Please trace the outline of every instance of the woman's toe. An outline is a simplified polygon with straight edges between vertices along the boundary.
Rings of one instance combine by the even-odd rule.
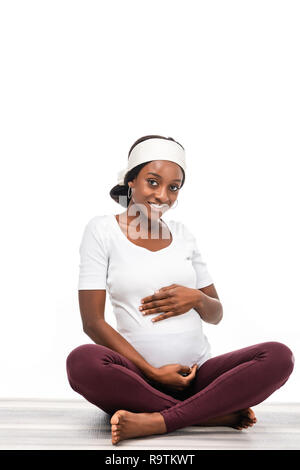
[[[112,443],[115,443],[119,441],[120,439],[120,434],[113,434],[112,437]]]
[[[244,419],[243,419],[241,423],[241,425],[243,428],[247,428],[249,425],[249,421]]]

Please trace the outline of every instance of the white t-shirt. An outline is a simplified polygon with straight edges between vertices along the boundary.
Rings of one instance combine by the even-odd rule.
[[[150,319],[160,314],[143,315],[139,308],[142,298],[153,294],[156,290],[174,283],[184,286],[197,289],[210,285],[213,281],[198,249],[196,239],[182,222],[171,220],[166,224],[172,234],[172,243],[159,251],[151,251],[135,244],[126,237],[113,214],[93,217],[86,225],[80,246],[80,257],[78,290],[104,289],[108,291],[117,325],[117,330],[144,358],[147,362],[155,367],[177,363],[191,367],[195,362],[199,366],[211,357],[210,346],[202,328],[202,319],[194,308],[183,314],[152,323]]]

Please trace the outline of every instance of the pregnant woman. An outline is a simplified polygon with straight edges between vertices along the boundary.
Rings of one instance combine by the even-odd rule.
[[[122,213],[95,216],[86,225],[80,247],[79,302],[84,331],[95,343],[80,345],[69,353],[66,364],[69,383],[73,390],[110,415],[112,445],[131,437],[168,433],[187,426],[228,426],[241,430],[255,424],[256,418],[251,407],[262,402],[287,381],[294,367],[294,358],[291,350],[285,344],[275,341],[264,342],[212,357],[209,343],[202,329],[202,321],[216,325],[221,321],[223,314],[222,306],[206,264],[198,249],[197,240],[183,222],[172,220],[166,224],[160,216],[172,208],[185,181],[185,149],[171,137],[152,135],[138,139],[130,149],[127,167],[119,173],[118,183],[110,192],[111,197],[127,210]],[[106,291],[108,291],[117,324],[116,330],[104,320]],[[199,212],[193,201],[193,209],[199,218]]]

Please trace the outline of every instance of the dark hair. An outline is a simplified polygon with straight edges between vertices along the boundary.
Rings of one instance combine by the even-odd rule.
[[[151,160],[136,166],[125,175],[124,181],[124,185],[120,185],[118,184],[110,190],[110,195],[114,201],[118,203],[127,208],[129,204],[130,200],[128,197],[128,182],[136,178],[138,174],[144,166],[154,160]],[[166,137],[158,135],[148,135],[140,138],[134,142],[130,149],[128,155],[128,159],[131,152],[136,145],[143,141],[153,138],[159,138],[173,141],[180,145],[184,149],[182,145],[171,137]],[[183,176],[183,180],[181,186],[182,187],[184,183],[185,179],[185,173],[182,168]],[[124,197],[119,200],[119,196],[126,196],[126,201]]]

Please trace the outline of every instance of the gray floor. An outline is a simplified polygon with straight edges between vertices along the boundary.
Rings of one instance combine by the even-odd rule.
[[[116,445],[112,445],[110,429],[109,416],[93,405],[83,399],[63,400],[21,399],[0,399],[0,448],[9,450],[16,449],[72,449],[139,450],[148,449],[153,450],[166,449],[226,449],[300,449],[300,403],[281,404],[277,403],[263,403],[253,408],[258,421],[253,427],[240,431],[227,427],[204,427],[192,426],[167,434],[142,437],[122,441]]]

